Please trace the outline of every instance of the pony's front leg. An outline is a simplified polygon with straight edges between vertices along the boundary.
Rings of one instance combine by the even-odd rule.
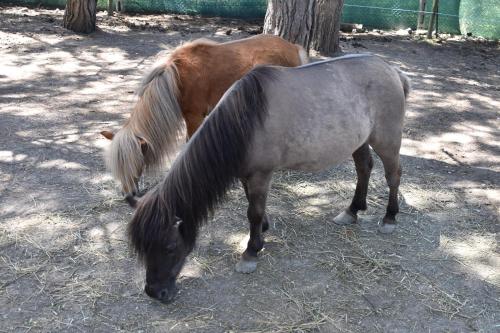
[[[262,224],[262,232],[266,232],[269,228],[270,224],[268,215],[265,212]],[[250,201],[248,194],[248,188],[247,186],[246,179],[240,179],[241,182],[244,189],[245,195],[247,199],[247,201]]]
[[[240,260],[236,266],[236,271],[243,273],[250,273],[256,270],[258,252],[264,247],[264,240],[262,235],[265,216],[266,201],[272,175],[272,173],[264,173],[260,172],[254,174],[241,182],[245,183],[247,197],[249,204],[247,212],[247,216],[250,224],[250,238],[248,242],[247,248],[242,255]]]

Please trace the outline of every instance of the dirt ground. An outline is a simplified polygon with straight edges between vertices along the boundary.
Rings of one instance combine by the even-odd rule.
[[[98,134],[101,129],[119,129],[134,103],[134,89],[160,50],[167,53],[184,41],[206,36],[221,41],[242,38],[259,31],[259,23],[162,15],[106,18],[101,12],[98,18],[99,31],[87,37],[61,29],[63,11],[0,6],[0,332],[8,332],[372,332],[500,332],[500,257],[498,245],[500,194],[500,51],[499,44],[453,38],[431,43],[417,37],[393,32],[342,35],[342,46],[345,52],[372,52],[403,68],[412,80],[402,152],[404,173],[400,190],[401,208],[398,227],[393,235],[380,235],[375,228],[385,211],[387,189],[378,157],[370,185],[369,207],[357,225],[342,228],[332,223],[332,218],[349,204],[356,183],[352,161],[318,174],[287,172],[276,174],[268,206],[272,224],[256,273],[242,276],[233,269],[247,237],[246,204],[243,191],[237,186],[203,231],[197,245],[179,279],[180,293],[175,302],[167,306],[150,299],[142,292],[144,273],[128,249],[124,231],[133,211],[122,200],[103,163],[102,153],[108,142]]]

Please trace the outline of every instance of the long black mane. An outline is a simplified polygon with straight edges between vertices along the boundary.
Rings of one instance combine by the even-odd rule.
[[[262,125],[267,115],[267,103],[264,84],[273,78],[274,68],[263,66],[251,71],[229,89],[177,158],[165,179],[141,199],[133,218],[128,227],[129,240],[139,256],[144,256],[154,247],[163,243],[166,231],[177,217],[183,221],[180,230],[185,242],[194,245],[199,227],[208,217],[223,199],[228,189],[240,175],[241,167],[245,160],[256,129]]]

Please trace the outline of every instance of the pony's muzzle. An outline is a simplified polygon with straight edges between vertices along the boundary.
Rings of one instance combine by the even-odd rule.
[[[136,208],[138,202],[134,194],[128,194],[126,195],[125,196],[125,200],[132,208]]]
[[[177,294],[178,290],[174,282],[173,284],[163,288],[156,288],[155,286],[151,286],[147,284],[146,283],[145,289],[145,293],[150,297],[158,300],[163,303],[167,304],[172,302]]]

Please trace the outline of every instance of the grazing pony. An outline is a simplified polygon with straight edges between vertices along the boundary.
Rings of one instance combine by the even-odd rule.
[[[189,139],[228,88],[256,65],[268,64],[286,66],[298,66],[308,62],[307,54],[301,46],[290,43],[277,36],[267,35],[259,35],[252,37],[220,44],[209,40],[197,40],[179,47],[167,58],[162,60],[143,80],[138,93],[139,98],[123,128],[115,134],[103,130],[101,134],[112,141],[106,160],[113,177],[121,183],[122,189],[128,200],[138,191],[137,183],[144,169],[157,167],[174,151],[185,122]]]
[[[138,206],[128,228],[129,241],[146,266],[146,292],[149,296],[167,302],[173,299],[176,292],[175,281],[187,256],[193,249],[199,227],[222,200],[229,187],[238,179],[242,179],[249,204],[247,214],[250,225],[250,237],[248,245],[236,267],[237,271],[247,273],[254,271],[257,265],[257,254],[264,245],[262,233],[267,226],[265,217],[266,201],[273,171],[285,169],[313,171],[328,168],[353,156],[357,173],[357,183],[353,200],[349,207],[333,219],[336,224],[350,224],[356,221],[358,211],[366,209],[366,197],[369,178],[373,164],[369,145],[382,160],[390,192],[386,214],[379,226],[379,232],[388,233],[394,231],[398,209],[397,196],[401,173],[399,158],[406,98],[409,92],[409,81],[405,75],[376,56],[368,55],[351,55],[294,68],[265,66],[254,69],[231,87],[179,155],[164,179],[138,202]]]

